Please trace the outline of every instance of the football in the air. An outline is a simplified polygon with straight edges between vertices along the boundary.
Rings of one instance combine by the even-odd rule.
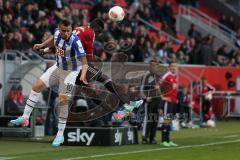
[[[113,21],[116,22],[122,21],[124,19],[125,13],[122,7],[118,6],[115,6],[111,8],[108,13],[109,18]]]

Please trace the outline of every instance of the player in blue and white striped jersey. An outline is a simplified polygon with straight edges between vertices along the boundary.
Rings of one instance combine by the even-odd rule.
[[[11,120],[10,123],[18,125],[26,124],[29,118],[32,111],[39,99],[40,93],[47,87],[58,86],[59,90],[59,115],[58,132],[52,144],[54,146],[59,146],[64,142],[64,138],[63,133],[65,129],[68,113],[68,107],[69,95],[71,95],[73,87],[75,83],[76,78],[79,72],[78,68],[81,68],[81,74],[79,79],[85,84],[87,84],[86,75],[87,70],[88,66],[87,63],[86,54],[79,39],[72,31],[72,27],[70,21],[64,20],[59,23],[58,27],[55,31],[54,36],[52,36],[41,44],[35,44],[33,47],[34,50],[42,49],[48,47],[55,46],[56,64],[49,68],[40,78],[33,86],[25,107],[23,115],[15,120]],[[82,61],[81,62],[81,66],[78,65],[78,60]]]
[[[57,66],[63,69],[64,70],[77,70],[77,59],[87,56],[78,37],[73,33],[71,33],[70,37],[67,39],[63,39],[59,29],[56,29],[54,35],[54,45],[56,49],[56,56]]]

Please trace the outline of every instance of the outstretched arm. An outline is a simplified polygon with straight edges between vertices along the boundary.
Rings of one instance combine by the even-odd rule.
[[[50,47],[54,45],[54,40],[53,36],[52,36],[47,39],[47,40],[40,44],[36,44],[33,46],[33,50],[37,50],[47,48],[45,47]]]
[[[84,84],[88,84],[88,83],[86,79],[87,68],[88,68],[87,60],[86,56],[82,57],[81,56],[80,60],[82,64],[82,69],[80,77],[80,82],[81,80]]]

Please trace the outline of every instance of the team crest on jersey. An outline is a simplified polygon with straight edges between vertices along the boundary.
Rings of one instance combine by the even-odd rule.
[[[65,55],[65,51],[60,47],[56,47],[56,54],[62,57],[66,56]]]

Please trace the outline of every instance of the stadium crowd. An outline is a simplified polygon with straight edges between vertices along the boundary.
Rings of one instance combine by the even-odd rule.
[[[0,0],[0,30],[1,34],[0,39],[2,46],[0,46],[1,51],[4,49],[26,50],[32,47],[33,44],[41,41],[43,35],[52,33],[59,20],[66,18],[72,22],[74,27],[88,24],[93,18],[98,17],[102,18],[105,22],[105,31],[103,35],[97,39],[94,47],[96,54],[104,61],[108,61],[111,55],[104,45],[109,41],[113,41],[117,44],[123,42],[128,42],[132,45],[131,50],[123,50],[129,56],[129,61],[138,62],[149,62],[150,59],[155,58],[161,63],[176,62],[179,64],[198,64],[213,65],[212,61],[216,61],[221,66],[240,66],[240,49],[230,51],[226,50],[227,46],[223,46],[217,50],[213,49],[214,37],[210,35],[202,38],[201,34],[193,24],[189,29],[188,36],[182,38],[180,45],[168,40],[167,36],[159,32],[154,31],[138,20],[141,18],[160,28],[174,37],[180,36],[175,30],[175,16],[170,1],[158,1],[142,0],[136,1],[130,0],[126,0],[126,4],[129,12],[124,21],[120,24],[112,22],[108,19],[107,14],[108,10],[115,2],[111,0],[91,1],[84,0],[76,1],[73,0],[43,1],[28,0],[28,3],[22,1],[10,0]],[[219,21],[232,29],[240,32],[232,17],[228,19],[224,15]],[[177,3],[199,7],[198,1],[178,0]],[[81,5],[76,5],[77,3]]]

